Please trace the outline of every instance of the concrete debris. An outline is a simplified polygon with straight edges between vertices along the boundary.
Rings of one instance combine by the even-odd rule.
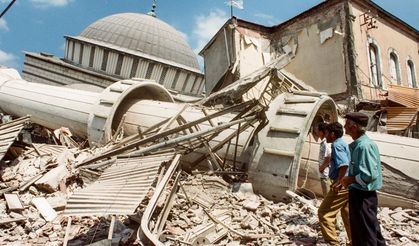
[[[53,210],[53,209],[46,200],[45,198],[41,197],[35,197],[37,198],[33,198],[32,202],[34,206],[38,209],[41,214],[46,221],[53,221],[57,216],[57,214],[55,210]]]
[[[59,166],[53,169],[48,172],[41,178],[37,181],[35,183],[36,187],[40,189],[44,190],[48,192],[53,192],[58,191],[61,180],[69,176],[69,173],[67,169],[66,165],[59,165]]]
[[[18,195],[16,194],[4,194],[4,196],[6,200],[9,211],[20,211],[24,209],[24,208],[20,200]]]

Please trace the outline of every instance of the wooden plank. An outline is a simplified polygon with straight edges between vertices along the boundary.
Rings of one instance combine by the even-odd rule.
[[[50,205],[44,197],[37,197],[32,199],[32,202],[47,222],[48,221],[52,221],[57,217],[57,213],[56,212]]]
[[[68,217],[67,225],[65,233],[64,241],[63,242],[63,246],[67,246],[68,240],[69,240],[69,236],[71,228],[71,224],[72,220],[71,216]]]
[[[24,209],[24,207],[21,202],[18,195],[16,194],[4,194],[4,196],[6,200],[8,207],[9,210],[12,211],[20,211]]]
[[[24,221],[27,219],[24,217],[20,218],[16,218],[8,219],[4,219],[0,220],[0,225],[9,224],[9,223],[18,222]]]
[[[1,124],[0,127],[1,130],[9,128],[14,126],[23,124],[27,122],[28,121],[30,121],[30,116],[25,116],[4,124]]]
[[[2,141],[11,140],[16,138],[20,132],[21,129],[11,132],[4,133],[0,133],[0,141]]]
[[[170,119],[167,123],[163,125],[157,133],[160,133],[164,131],[171,126],[171,125],[174,121],[178,119],[178,118],[189,106],[190,105],[186,104],[184,106],[177,114],[170,118]]]
[[[110,226],[108,234],[108,239],[111,240],[112,240],[113,230],[114,232],[115,221],[115,217],[116,216],[112,215],[112,220],[111,218]]]
[[[4,193],[11,192],[19,188],[19,186],[13,186],[11,187],[10,187],[0,190],[0,196],[4,194]]]

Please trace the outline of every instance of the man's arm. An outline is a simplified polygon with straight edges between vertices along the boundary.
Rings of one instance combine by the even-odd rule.
[[[336,192],[339,191],[342,186],[343,185],[342,180],[345,176],[346,172],[348,168],[348,166],[343,166],[339,168],[339,172],[337,181],[332,185],[332,189]]]
[[[355,182],[365,188],[370,183],[376,180],[379,174],[379,170],[377,170],[378,165],[375,163],[380,161],[378,149],[376,149],[374,145],[369,148],[364,148],[359,150],[358,158],[359,172],[354,176],[347,176],[342,180],[342,184],[346,187]]]

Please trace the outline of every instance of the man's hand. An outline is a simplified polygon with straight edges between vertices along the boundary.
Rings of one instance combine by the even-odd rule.
[[[355,182],[355,177],[353,176],[344,176],[340,181],[340,182],[344,187],[348,187],[351,184]]]
[[[341,188],[342,188],[342,184],[338,181],[332,185],[331,188],[334,192],[338,193]]]
[[[323,173],[324,170],[329,166],[331,159],[330,155],[328,156],[327,156],[323,162],[323,164],[319,166],[319,172],[322,173]]]

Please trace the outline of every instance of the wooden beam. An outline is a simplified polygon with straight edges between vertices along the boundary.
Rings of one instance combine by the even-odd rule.
[[[63,242],[63,246],[67,246],[68,240],[69,240],[69,236],[71,228],[71,224],[72,220],[71,216],[69,216],[67,221],[67,225],[65,233],[65,236]]]
[[[171,126],[171,125],[174,121],[178,119],[178,117],[190,106],[187,104],[182,107],[182,108],[177,114],[170,118],[170,120],[164,125],[163,125],[157,133],[160,133],[164,131]]]
[[[233,111],[242,109],[251,104],[255,102],[249,101],[236,105],[232,106],[228,108],[217,112],[210,115],[188,123],[184,125],[159,133],[147,138],[133,141],[133,142],[126,145],[127,146],[122,146],[116,149],[114,149],[88,159],[81,163],[77,165],[77,167],[89,164],[93,162],[119,154],[123,153],[125,151],[129,150],[146,143],[152,142],[163,137],[170,135],[191,127],[197,124],[204,122],[208,120],[225,114]]]
[[[110,226],[108,234],[108,239],[111,240],[112,240],[113,233],[114,229],[115,221],[115,215],[112,215],[111,219]]]

